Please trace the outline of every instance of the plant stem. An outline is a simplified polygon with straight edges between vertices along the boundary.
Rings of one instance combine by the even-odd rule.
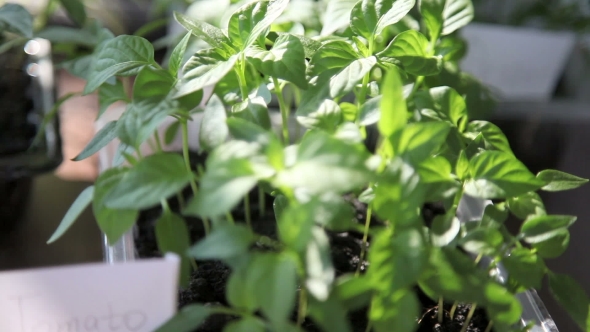
[[[251,214],[250,201],[249,194],[246,194],[244,198],[244,203],[245,215],[246,223],[248,227],[251,231],[252,228],[251,221]]]
[[[240,69],[236,68],[236,72],[239,80],[239,85],[241,93],[242,99],[243,100],[244,100],[248,99],[248,95],[247,84],[245,76],[245,72],[246,62],[245,57],[242,53],[241,59],[239,61],[239,68]]]
[[[163,150],[160,137],[159,132],[156,130],[154,134],[154,138],[156,143],[157,151],[159,152],[163,152]]]
[[[259,205],[259,211],[260,217],[263,217],[265,214],[265,203],[266,205],[265,198],[265,193],[262,187],[258,186]]]
[[[491,332],[493,327],[493,321],[490,320],[484,332]]]
[[[180,209],[183,210],[185,205],[184,197],[183,196],[181,192],[178,192],[177,194],[177,198],[179,203]]]
[[[367,325],[365,332],[370,332],[372,329],[372,323],[370,320],[369,323]]]
[[[418,76],[410,94],[407,99],[410,100],[414,95],[417,91],[424,80],[424,76]]]
[[[458,305],[458,303],[459,302],[455,301],[452,306],[450,310],[450,318],[451,320],[454,319],[454,315]]]
[[[289,115],[290,111],[288,106],[285,101],[282,88],[277,78],[272,77],[272,79],[274,86],[275,93],[277,97],[279,102],[279,106],[282,118],[282,128],[283,140],[286,146],[289,144],[289,129],[288,125]]]
[[[226,218],[231,224],[235,224],[235,221],[231,213],[232,212],[227,212],[226,214]]]
[[[477,303],[473,303],[469,311],[466,319],[460,332],[466,332],[470,323],[471,320],[477,307]]]
[[[369,206],[367,210],[364,232],[363,231],[363,236],[362,243],[360,256],[355,275],[357,276],[360,274],[360,270],[366,253],[366,249],[368,237],[368,234],[370,226],[372,212],[372,208]]]
[[[187,172],[193,174],[190,162],[189,150],[188,133],[188,124],[186,119],[181,120],[182,142],[183,156]],[[195,177],[191,176],[190,184],[193,194],[194,198],[197,194],[198,190]],[[206,235],[209,235],[210,227],[208,219],[202,218],[203,225]]]
[[[441,324],[443,323],[444,301],[442,295],[440,298],[439,296],[438,306],[438,310],[437,314],[438,318],[438,322]]]
[[[303,286],[300,291],[299,298],[299,304],[297,322],[297,327],[301,327],[301,326],[304,321],[306,316],[307,306],[307,297],[306,290]]]
[[[368,90],[368,86],[370,79],[371,71],[370,71],[363,77],[360,94],[357,97],[357,105],[359,111],[361,107],[365,102]],[[374,37],[370,37],[372,38],[369,38],[368,49],[368,54],[365,56],[371,56],[373,52],[374,46]],[[357,111],[356,122],[358,124],[360,120],[360,113],[361,112]]]

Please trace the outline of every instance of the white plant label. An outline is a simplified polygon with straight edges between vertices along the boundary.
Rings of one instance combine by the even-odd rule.
[[[2,272],[0,276],[0,331],[24,332],[151,332],[175,314],[177,301],[177,284],[179,269],[179,260],[177,256],[167,255],[165,259],[152,259],[112,265],[98,263],[61,267]]]

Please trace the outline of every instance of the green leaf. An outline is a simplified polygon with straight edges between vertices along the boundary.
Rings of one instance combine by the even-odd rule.
[[[188,60],[183,69],[183,75],[179,89],[175,96],[176,98],[184,96],[200,90],[207,86],[213,85],[220,81],[224,76],[232,70],[237,60],[237,56],[232,56],[226,60],[213,49],[206,49],[199,51]]]
[[[552,192],[568,190],[577,188],[585,184],[590,180],[582,178],[567,173],[555,170],[544,170],[537,174],[537,178],[545,182],[545,185],[541,188],[542,190]]]
[[[330,99],[325,99],[316,110],[310,108],[302,109],[297,115],[297,121],[306,128],[320,128],[330,133],[334,133],[339,124],[342,122],[342,113],[338,104]],[[308,113],[304,113],[301,111],[313,111]]]
[[[146,99],[157,101],[163,100],[168,94],[174,83],[174,77],[167,71],[161,68],[147,67],[143,67],[136,77],[133,86],[133,101],[140,101]]]
[[[288,319],[291,314],[295,304],[295,299],[297,288],[297,266],[290,256],[278,254],[271,253],[258,256],[251,268],[263,271],[264,277],[258,282],[256,290],[256,295],[261,305],[261,310],[265,317],[273,324],[284,324]]]
[[[489,313],[490,317],[497,325],[495,325],[497,329],[503,328],[501,329],[504,331],[508,330],[502,326],[510,326],[520,321],[523,309],[519,301],[512,292],[511,292],[504,287],[494,282],[488,282],[484,288],[484,294],[485,300],[483,303]]]
[[[587,331],[589,307],[590,302],[584,289],[572,278],[566,275],[551,273],[549,275],[549,287],[553,296],[561,306],[563,308],[567,311],[570,316],[582,330]]]
[[[263,146],[268,145],[272,140],[277,139],[271,132],[254,123],[238,117],[233,117],[226,120],[230,133],[234,139],[248,142],[257,143]]]
[[[389,230],[382,233],[374,237],[369,254],[369,263],[371,267],[367,272],[371,283],[377,293],[390,294],[415,284],[426,267],[429,255],[428,247],[423,235],[419,229],[411,228],[405,230],[397,229],[395,234]]]
[[[222,30],[205,22],[197,21],[192,20],[180,13],[174,12],[174,19],[187,30],[195,36],[209,44],[212,47],[221,51],[226,58],[236,53],[232,46],[231,42]]]
[[[254,317],[246,317],[237,321],[233,321],[228,324],[224,327],[223,332],[265,332],[266,328],[265,324],[261,319]]]
[[[379,61],[398,66],[413,75],[424,76],[436,75],[442,70],[442,58],[439,56],[431,56],[430,53],[428,40],[420,32],[413,30],[408,30],[397,35],[384,50],[377,54]]]
[[[99,106],[100,104],[99,112],[97,116],[97,119],[101,117],[108,108],[110,106],[114,103],[120,101],[124,101],[129,102],[129,98],[128,98],[124,87],[122,81],[116,79],[116,83],[114,85],[108,84],[104,84],[100,87],[99,92]]]
[[[465,251],[475,254],[492,255],[497,253],[504,240],[502,234],[496,229],[490,228],[486,229],[482,228],[476,228],[465,235],[459,242]]]
[[[116,129],[118,138],[124,143],[137,149],[144,142],[153,135],[158,126],[176,109],[172,107],[170,100],[165,99],[160,102],[155,102],[151,99],[146,99],[128,104],[127,108],[121,117],[117,122],[117,127]]]
[[[340,301],[340,299],[330,295],[330,298],[324,301],[318,300],[311,296],[308,301],[308,311],[309,315],[318,326],[324,331],[352,332],[346,310]]]
[[[444,86],[442,87],[431,88],[428,92],[428,102],[424,99],[418,99],[416,102],[417,106],[422,109],[427,108],[437,111],[442,119],[451,122],[454,126],[458,127],[460,131],[463,131],[468,114],[466,104],[464,98],[455,90],[449,87]]]
[[[433,155],[445,142],[450,130],[450,126],[446,123],[442,122],[420,122],[418,123],[412,123],[407,125],[390,138],[391,143],[394,149],[395,154],[405,159],[410,161],[416,166],[428,158],[432,157]]]
[[[444,9],[442,14],[444,25],[443,23],[442,36],[449,35],[468,24],[474,17],[474,9],[473,4],[471,0],[446,0]]]
[[[176,45],[171,54],[168,63],[168,69],[171,75],[178,78],[179,71],[182,65],[182,62],[184,58],[191,35],[191,32],[187,32],[187,33],[180,42],[180,43]]]
[[[95,135],[85,148],[76,157],[71,160],[76,161],[80,161],[85,159],[97,152],[104,147],[114,139],[118,135],[116,130],[117,126],[117,121],[111,121],[104,125]]]
[[[165,211],[156,222],[155,227],[155,232],[158,248],[161,253],[171,252],[176,254],[181,257],[180,280],[180,285],[184,287],[188,286],[191,269],[191,264],[188,256],[186,255],[190,245],[190,235],[186,224],[183,218],[169,211]]]
[[[222,144],[227,138],[229,134],[229,130],[226,121],[226,112],[225,107],[217,95],[212,95],[205,109],[201,123],[199,134],[200,145],[202,149],[209,151]]]
[[[33,34],[33,19],[31,15],[23,6],[16,4],[8,3],[0,7],[0,31],[8,31],[16,33],[28,38],[32,38]]]
[[[348,26],[350,22],[351,13],[352,9],[359,0],[328,0],[328,3],[324,12],[322,19],[322,29],[320,35],[323,36],[327,36],[331,35],[335,32],[344,28]]]
[[[308,70],[311,77],[317,76],[325,72],[332,71],[345,68],[357,59],[361,57],[349,42],[339,40],[334,41],[322,45],[315,53],[311,59]]]
[[[311,229],[312,237],[307,246],[305,256],[305,264],[307,275],[305,283],[307,289],[310,294],[320,301],[327,301],[335,278],[335,271],[331,257],[330,243],[325,231],[321,228],[316,226]]]
[[[555,215],[545,215],[543,216],[538,216],[528,219],[522,224],[520,232],[525,241],[532,244],[545,241],[561,233],[561,230],[569,227],[575,222],[577,218],[573,216]]]
[[[497,229],[507,220],[508,216],[508,211],[505,205],[501,203],[497,204],[491,204],[487,205],[484,209],[484,213],[480,222],[480,226],[485,227],[492,229]]]
[[[338,299],[347,310],[352,311],[358,310],[369,305],[373,291],[370,281],[366,274],[357,276],[350,274],[345,274],[337,279],[333,294],[336,294]]]
[[[504,198],[518,196],[530,191],[538,190],[543,184],[543,182],[535,178],[533,174],[519,161],[514,156],[504,152],[496,151],[485,151],[475,156],[470,162],[470,167],[472,178],[466,181],[464,188],[466,193],[472,196],[480,198],[489,199]]]
[[[370,99],[361,106],[359,120],[359,124],[362,126],[369,126],[379,122],[381,115],[381,110],[382,96],[378,96]],[[405,100],[404,103],[405,106]]]
[[[548,240],[532,244],[533,248],[536,249],[539,256],[545,258],[556,258],[562,255],[567,249],[569,245],[570,239],[570,232],[566,229],[561,229],[556,231],[555,235]]]
[[[213,162],[210,155],[207,165],[207,170],[200,180],[200,189],[196,196],[189,202],[183,214],[207,217],[218,217],[228,212],[238,204],[245,194],[247,194],[256,184],[258,180],[251,163],[245,159],[232,158],[228,160],[218,161]],[[217,150],[225,148],[222,144]]]
[[[381,115],[379,119],[378,127],[380,132],[383,137],[391,137],[391,135],[405,126],[407,122],[407,107],[405,99],[403,95],[403,84],[400,75],[396,69],[390,69],[387,73],[384,80],[382,88],[383,97],[381,99],[380,110],[381,108]]]
[[[275,219],[280,221],[285,211],[289,205],[289,202],[287,198],[283,195],[277,195],[274,200],[273,203],[273,210],[275,215]]]
[[[172,331],[179,332],[191,332],[198,328],[212,312],[212,308],[199,304],[191,304],[186,306],[172,318],[157,329],[155,332],[168,332]]]
[[[249,312],[254,312],[259,306],[255,293],[256,284],[262,276],[261,271],[253,270],[250,267],[252,260],[250,260],[247,265],[237,269],[230,276],[226,284],[226,297],[229,304],[233,307],[245,310]]]
[[[61,221],[58,227],[47,242],[49,244],[53,243],[63,235],[73,224],[79,216],[86,208],[89,205],[93,198],[94,192],[94,186],[89,186],[80,193],[74,202],[70,207]]]
[[[312,199],[313,200],[308,203],[309,209],[312,213],[312,216],[315,223],[332,231],[346,231],[352,229],[356,222],[354,215],[354,210],[351,205],[344,200],[341,195],[328,192]]]
[[[154,49],[151,43],[147,40],[141,37],[125,35],[121,35],[107,41],[102,44],[94,58],[88,80],[84,90],[84,94],[88,94],[94,91],[110,78],[117,75],[124,76],[129,76],[137,73],[137,70],[144,66],[154,63]]]
[[[438,156],[427,159],[416,168],[423,184],[427,186],[427,194],[426,199],[429,201],[436,201],[453,196],[457,190],[459,185],[451,175],[452,169],[451,165],[447,160],[447,159],[441,156]]]
[[[302,139],[297,152],[297,161],[294,166],[277,174],[276,184],[286,186],[290,188],[299,188],[306,189],[311,193],[322,193],[330,191],[340,193],[359,188],[369,182],[372,176],[366,165],[368,154],[362,145],[350,145],[334,138],[321,131],[311,131]]]
[[[469,161],[464,150],[461,150],[461,151],[457,160],[457,163],[455,169],[455,173],[459,179],[463,181],[467,179],[469,176]]]
[[[174,141],[178,134],[180,127],[180,121],[175,121],[166,129],[164,137],[164,141],[166,145],[169,145]]]
[[[281,211],[279,206],[280,216],[277,225],[280,240],[290,249],[296,252],[302,252],[307,247],[312,235],[312,227],[314,220],[312,219],[311,212],[305,205],[292,205]]]
[[[95,47],[98,42],[98,37],[90,32],[90,31],[83,29],[61,26],[49,26],[40,31],[35,35],[36,37],[46,39],[54,43],[69,43],[91,47]]]
[[[287,7],[289,3],[289,0],[270,0],[263,18],[255,24],[253,28],[249,31],[250,33],[248,37],[244,43],[244,48],[249,46],[253,44],[260,37],[266,35],[266,31],[271,25],[283,12]]]
[[[373,56],[357,59],[353,61],[346,67],[330,79],[330,95],[332,98],[336,98],[351,92],[356,86],[358,82],[362,80],[364,76],[370,72],[377,62],[376,58]]]
[[[143,209],[148,208],[160,203],[160,201],[178,192],[186,186],[193,176],[185,167],[183,158],[179,154],[165,153],[160,153],[146,157],[138,162],[105,198],[105,205],[110,208],[121,209]]]
[[[540,289],[542,285],[542,281],[547,268],[542,259],[528,249],[524,248],[516,248],[507,256],[503,258],[502,263],[508,271],[509,277],[519,283],[523,287],[527,289],[533,288]]]
[[[65,69],[67,72],[75,76],[83,79],[87,79],[90,73],[93,59],[93,55],[86,55],[75,58],[71,60],[65,61],[55,66],[57,67]]]
[[[375,196],[372,202],[372,206],[377,215],[383,220],[388,220],[394,224],[402,227],[416,225],[419,215],[419,209],[423,204],[425,200],[425,186],[420,184],[420,177],[414,168],[399,158],[394,158],[381,175],[374,189]]]
[[[410,317],[419,317],[419,303],[414,292],[405,289],[392,293],[375,293],[370,307],[369,318],[372,323],[373,327],[376,332],[390,332],[393,326],[396,332],[410,332],[414,331],[416,327],[416,323],[414,319],[407,319]]]
[[[95,184],[95,190],[93,204],[93,212],[99,227],[106,236],[111,246],[118,241],[120,237],[132,228],[138,217],[138,211],[131,209],[111,209],[105,206],[105,199],[107,195],[124,177],[127,173],[129,169],[121,168],[115,168],[107,170],[100,174]]]
[[[263,97],[258,96],[253,98],[249,98],[241,102],[236,104],[232,107],[231,112],[232,116],[238,117],[249,121],[267,130],[271,128],[271,122],[269,112],[266,104]]]
[[[223,260],[227,260],[245,254],[248,250],[250,246],[256,239],[254,234],[246,226],[238,224],[234,225],[229,224],[216,227],[209,235],[190,248],[189,255],[197,259],[204,260],[214,259]]]
[[[251,45],[246,44],[255,25],[261,21],[265,17],[268,7],[269,1],[252,1],[245,4],[232,14],[228,24],[228,35],[233,45],[241,50],[247,49],[246,48]],[[257,41],[255,37],[252,41]],[[265,42],[262,40],[258,42]]]
[[[277,38],[271,50],[268,51],[257,46],[249,48],[246,52],[246,56],[249,62],[253,64],[256,69],[265,75],[286,80],[296,85],[302,89],[307,89],[308,83],[305,76],[306,66],[304,50],[303,45],[297,37],[289,34],[283,34]]]
[[[428,31],[430,36],[430,40],[438,40],[439,37],[442,31],[444,20],[442,15],[445,7],[446,0],[420,0],[419,3],[420,12],[423,21]]]
[[[510,198],[507,200],[508,206],[511,212],[516,216],[522,219],[526,219],[531,216],[537,216],[546,215],[545,207],[541,198],[537,193],[533,192],[528,192],[528,193],[515,197]]]
[[[499,127],[489,122],[485,121],[473,121],[468,124],[467,130],[471,135],[473,137],[481,133],[482,134],[486,144],[487,145],[491,146],[491,148],[508,153],[513,154],[507,139]]]
[[[85,7],[81,0],[59,0],[62,5],[68,14],[69,17],[79,26],[84,26],[87,18]]]
[[[446,215],[439,215],[434,218],[431,228],[431,237],[433,246],[441,247],[446,246],[453,242],[459,233],[461,229],[461,224],[458,218],[451,214]]]
[[[351,14],[351,27],[354,32],[368,40],[380,35],[385,28],[398,22],[408,14],[415,4],[415,0],[360,0],[353,8]]]

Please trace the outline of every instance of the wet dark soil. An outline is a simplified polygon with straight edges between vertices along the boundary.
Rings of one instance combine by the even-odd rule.
[[[225,286],[232,270],[220,261],[197,261],[199,268],[192,273],[188,288],[179,291],[179,308],[195,303],[207,305],[227,305],[225,294]],[[470,308],[470,305],[458,305],[452,320],[450,316],[452,303],[445,303],[443,324],[438,323],[438,305],[416,287],[416,293],[422,305],[421,317],[416,317],[417,325],[416,332],[460,332]],[[362,234],[354,232],[335,233],[328,231],[332,252],[332,259],[337,276],[355,272],[359,263],[362,243]],[[161,212],[159,207],[142,212],[139,218],[136,236],[136,247],[138,255],[143,258],[162,256],[157,248],[154,230],[154,225]],[[264,213],[259,212],[257,192],[251,192],[250,197],[253,229],[259,234],[276,238],[276,224],[272,205],[274,197],[266,196],[266,205]],[[221,332],[226,324],[236,318],[228,315],[215,315],[208,318],[196,332]],[[350,313],[349,320],[354,332],[365,332],[367,325],[367,307]],[[466,332],[484,332],[489,323],[484,310],[478,308]],[[201,221],[197,218],[186,218],[193,243],[205,236]],[[444,214],[444,208],[436,204],[426,204],[422,211],[425,222],[428,226],[436,215]],[[366,216],[366,206],[354,198],[346,197],[355,210],[358,222],[363,224]],[[317,327],[312,320],[308,319],[302,325],[306,332],[333,332],[335,331],[323,331]],[[240,205],[232,214],[237,223],[244,219],[244,211]],[[169,203],[172,210],[179,211],[179,203],[177,199],[171,199]],[[367,262],[361,262],[361,273],[367,269]],[[186,199],[190,199],[190,190],[188,187],[184,193]]]

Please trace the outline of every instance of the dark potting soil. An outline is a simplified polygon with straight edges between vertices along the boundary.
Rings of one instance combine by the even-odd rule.
[[[232,270],[220,261],[198,261],[198,270],[192,273],[188,287],[179,291],[179,308],[195,303],[211,306],[228,304],[225,295],[225,286]],[[416,317],[417,325],[416,332],[460,332],[471,305],[458,305],[452,320],[450,317],[452,303],[445,303],[443,324],[438,323],[438,305],[416,287],[416,293],[422,305],[421,317]],[[362,234],[354,232],[346,232],[342,233],[328,232],[332,253],[332,259],[337,276],[355,272],[359,263],[362,243]],[[157,247],[154,230],[155,223],[161,213],[160,207],[141,212],[137,225],[135,245],[139,256],[143,258],[162,256]],[[257,191],[250,194],[252,222],[253,229],[256,233],[276,239],[276,224],[272,204],[274,198],[267,194],[264,214],[259,211]],[[226,324],[236,318],[229,315],[220,314],[209,317],[195,332],[221,332]],[[367,325],[367,307],[350,313],[349,319],[353,332],[365,332]],[[466,332],[484,332],[489,322],[483,309],[476,309],[475,313]],[[204,230],[200,219],[188,217],[186,221],[190,232],[192,244],[204,237]],[[436,215],[444,214],[444,208],[437,204],[426,204],[421,211],[426,224],[430,225]],[[351,197],[345,197],[354,209],[359,223],[364,224],[366,216],[366,205]],[[307,332],[339,332],[337,331],[322,331],[311,319],[307,319],[302,326]],[[233,213],[234,219],[239,222],[245,219],[243,207],[239,206]],[[173,211],[179,211],[179,201],[175,198],[168,201]],[[190,187],[183,192],[186,201],[190,198]],[[361,272],[367,271],[367,261],[361,263]],[[380,223],[376,220],[372,220],[372,225]],[[197,162],[203,159],[193,156]],[[296,317],[296,312],[293,312],[293,321]]]

